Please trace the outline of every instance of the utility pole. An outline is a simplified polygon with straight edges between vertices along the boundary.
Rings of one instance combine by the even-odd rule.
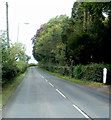
[[[6,25],[7,35],[7,39],[8,49],[10,47],[9,44],[9,27],[8,14],[8,2],[6,2]]]

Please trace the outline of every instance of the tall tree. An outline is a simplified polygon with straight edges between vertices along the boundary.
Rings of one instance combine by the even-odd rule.
[[[95,3],[87,2],[81,3],[75,2],[72,10],[72,14],[71,21],[72,21],[70,25],[71,33],[70,33],[68,42],[70,54],[74,57],[73,58],[76,62],[77,63],[84,63],[86,64],[90,62],[105,62],[107,63],[109,61],[106,54],[104,54],[108,52],[109,46],[108,48],[109,41],[108,37],[110,34],[107,35],[105,34],[110,32],[106,32],[106,28],[105,23],[104,25],[105,18],[104,13],[108,15],[108,19],[109,18],[111,9],[109,3]],[[110,25],[107,24],[109,28]],[[108,28],[107,30],[110,31]],[[107,42],[104,41],[108,40],[107,41]],[[107,38],[106,40],[104,39]]]
[[[66,20],[68,20],[68,17],[63,15],[59,16],[58,16],[49,20],[49,22],[43,26],[43,27],[38,30],[37,29],[37,33],[34,46],[33,53],[36,59],[41,62],[45,63],[49,63],[47,62],[54,64],[52,63],[59,64],[65,64],[66,62],[66,39],[68,38],[65,38],[65,34],[64,30],[65,32],[67,28]]]

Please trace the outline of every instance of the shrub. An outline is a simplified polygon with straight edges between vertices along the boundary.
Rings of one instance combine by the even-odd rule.
[[[73,77],[77,79],[80,79],[88,81],[100,82],[101,84],[103,81],[103,68],[107,68],[107,83],[110,84],[111,82],[111,65],[107,64],[99,64],[94,63],[87,65],[83,65],[79,64],[79,65],[73,67]],[[68,66],[57,66],[49,64],[45,65],[43,64],[39,64],[40,67],[52,72],[59,73],[60,75],[69,76],[71,75],[71,68]]]
[[[59,73],[61,75],[67,76],[71,73],[69,73],[70,71],[70,67],[66,66],[62,66],[49,64],[45,65],[46,64],[39,63],[38,66],[52,72]]]
[[[80,64],[81,65],[74,66],[73,72],[73,76],[77,79],[82,79],[83,77],[83,73],[84,71],[83,70],[84,66]]]
[[[95,63],[88,65],[80,65],[74,66],[74,70],[73,74],[74,72],[74,77],[77,79],[81,79],[85,80],[98,82],[102,83],[103,81],[103,68],[107,68],[107,82],[108,84],[111,83],[110,79],[111,81],[111,65],[107,64],[93,64]]]

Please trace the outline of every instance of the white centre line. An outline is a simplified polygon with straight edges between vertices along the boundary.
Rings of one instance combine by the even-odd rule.
[[[56,90],[57,92],[65,98],[67,97],[61,92],[57,89]]]
[[[46,82],[49,82],[47,81],[49,80],[45,79]]]
[[[55,86],[53,85],[49,82],[49,86],[50,84],[53,88]]]
[[[90,120],[91,120],[87,114],[85,113],[79,108],[75,105],[73,103],[73,107],[77,109],[84,117],[89,119]]]
[[[43,76],[40,77],[45,78]]]
[[[77,106],[73,104],[73,107],[77,109],[83,116],[89,120],[92,120],[89,116],[78,107]],[[62,97],[66,98],[66,97],[60,90],[56,89],[56,90]],[[49,80],[45,79],[46,82],[48,82],[49,85],[53,87],[55,86],[49,82],[48,81]],[[43,76],[40,77],[45,78]]]

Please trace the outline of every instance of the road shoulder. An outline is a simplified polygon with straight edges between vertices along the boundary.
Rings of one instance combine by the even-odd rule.
[[[110,95],[111,96],[110,90],[111,92],[111,86],[109,85],[82,85],[84,86],[96,91],[97,91],[105,95],[109,96]]]

